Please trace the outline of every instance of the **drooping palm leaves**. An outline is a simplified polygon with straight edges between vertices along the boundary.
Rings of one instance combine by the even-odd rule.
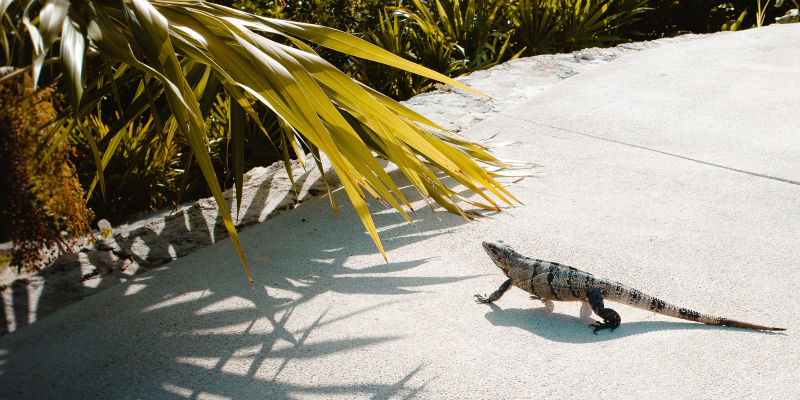
[[[412,63],[347,34],[325,27],[260,17],[203,1],[93,0],[45,0],[37,17],[30,18],[39,6],[34,0],[0,0],[3,37],[33,47],[32,70],[37,77],[48,56],[60,57],[60,74],[54,73],[56,85],[69,95],[70,107],[53,123],[39,153],[46,155],[48,150],[71,134],[80,134],[92,149],[100,190],[105,192],[103,170],[131,124],[141,119],[145,110],[150,110],[148,134],[139,133],[145,146],[157,137],[179,135],[186,141],[219,207],[226,205],[209,155],[206,120],[221,90],[230,98],[229,125],[238,198],[241,194],[241,123],[246,118],[260,124],[256,103],[277,115],[283,127],[282,148],[302,152],[301,141],[315,154],[325,153],[339,176],[352,203],[382,254],[382,247],[365,201],[367,195],[392,205],[411,223],[402,206],[412,206],[374,157],[373,152],[393,162],[425,198],[431,198],[450,211],[466,216],[450,197],[461,198],[438,179],[431,165],[481,196],[486,203],[472,203],[490,209],[499,209],[487,192],[508,203],[514,198],[475,161],[503,167],[511,166],[487,154],[481,146],[444,131],[430,121],[390,99],[355,82],[316,55],[308,43],[399,68],[467,90],[475,91],[442,75]],[[133,100],[126,106],[116,101],[118,119],[102,137],[95,137],[86,117],[99,110],[102,99],[115,96],[123,85],[137,88]],[[229,212],[222,211],[223,220],[249,276],[250,274]],[[19,52],[5,40],[6,60],[19,59]],[[60,35],[60,49],[50,49]],[[156,110],[156,101],[168,106]],[[290,40],[293,46],[282,45],[282,40]],[[23,31],[30,39],[20,38]]]

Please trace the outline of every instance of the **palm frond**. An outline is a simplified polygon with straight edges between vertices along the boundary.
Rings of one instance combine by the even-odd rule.
[[[419,114],[356,82],[317,55],[305,42],[380,63],[480,94],[467,86],[350,35],[330,28],[257,16],[203,1],[131,0],[127,1],[73,0],[65,13],[63,0],[48,0],[50,19],[39,17],[39,27],[25,23],[37,47],[32,64],[51,51],[56,21],[61,20],[61,78],[56,82],[69,94],[71,113],[60,125],[81,131],[94,154],[98,182],[104,188],[103,169],[125,134],[148,107],[151,111],[148,125],[138,131],[144,144],[179,134],[191,149],[187,161],[194,159],[220,208],[226,205],[209,152],[207,119],[220,101],[228,102],[226,116],[238,206],[242,188],[244,127],[249,119],[267,134],[254,105],[274,113],[283,128],[282,151],[287,160],[289,146],[297,154],[303,154],[302,140],[315,156],[319,168],[319,154],[325,152],[360,217],[379,250],[386,257],[365,200],[368,195],[392,205],[407,220],[413,223],[404,209],[411,209],[411,204],[373,156],[373,151],[394,163],[424,198],[432,198],[447,210],[467,217],[454,201],[465,200],[481,208],[500,209],[489,193],[510,205],[514,199],[478,162],[503,167],[517,166],[492,157],[483,146],[445,131]],[[115,106],[121,114],[108,132],[100,134],[83,126],[87,114],[107,95],[117,95],[121,84],[139,88],[126,109],[120,101]],[[466,200],[442,183],[434,170],[438,169],[482,197],[486,203]],[[221,215],[249,277],[252,281],[230,213],[223,211]],[[482,29],[478,24],[465,27],[461,17],[447,32]],[[486,14],[491,25],[500,4],[497,0]],[[98,71],[94,86],[85,83],[88,71]],[[25,0],[2,0],[3,8]],[[169,106],[157,113],[155,102]],[[289,39],[290,46],[270,37]]]

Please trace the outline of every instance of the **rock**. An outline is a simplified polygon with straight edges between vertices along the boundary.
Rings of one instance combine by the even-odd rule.
[[[800,22],[800,12],[796,9],[790,9],[784,16],[775,18],[776,23],[782,24],[791,23],[795,23]]]

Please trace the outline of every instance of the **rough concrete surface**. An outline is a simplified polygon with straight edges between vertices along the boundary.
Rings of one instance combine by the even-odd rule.
[[[447,213],[420,212],[415,231],[394,211],[370,204],[391,264],[384,263],[341,190],[335,192],[343,213],[335,218],[326,199],[317,199],[242,232],[241,239],[257,285],[249,286],[230,240],[224,240],[95,294],[31,325],[0,337],[0,398],[10,398],[477,398],[795,398],[800,380],[800,294],[800,213],[797,106],[800,102],[800,25],[794,24],[716,35],[632,53],[563,81],[461,133],[475,140],[499,133],[497,140],[521,143],[495,150],[497,156],[539,163],[539,174],[508,187],[524,204],[470,223]],[[697,311],[788,329],[777,334],[695,324],[613,304],[624,320],[617,331],[594,334],[578,316],[578,303],[557,303],[552,313],[514,288],[494,305],[474,304],[472,294],[493,292],[505,279],[479,246],[485,239],[502,239],[529,255],[578,267]]]

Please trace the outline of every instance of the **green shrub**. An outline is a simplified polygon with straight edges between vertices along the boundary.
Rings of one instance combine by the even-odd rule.
[[[84,192],[74,174],[74,168],[69,159],[70,148],[64,143],[55,147],[51,155],[45,159],[36,155],[39,145],[48,132],[45,125],[56,116],[52,90],[44,89],[35,92],[29,89],[32,82],[28,79],[8,79],[0,85],[0,102],[3,106],[0,121],[0,185],[3,189],[0,193],[0,243],[12,241],[11,264],[19,269],[34,270],[41,268],[61,251],[65,251],[80,237],[91,233],[90,222],[93,216],[92,211],[85,207],[83,199]]]
[[[524,48],[524,55],[532,55],[573,51],[589,47],[609,46],[628,40],[625,36],[630,35],[626,28],[639,19],[633,17],[645,11],[644,5],[647,0],[512,0],[507,7],[508,17],[514,30],[512,38],[517,48]]]
[[[675,36],[687,33],[713,33],[729,27],[742,17],[741,21],[738,25],[741,29],[757,26],[757,9],[759,4],[757,0],[648,0],[647,6],[649,10],[636,22],[632,25],[632,29],[643,39],[652,39]],[[783,15],[790,6],[788,2],[777,7],[773,4],[765,8],[764,19],[766,24],[773,23],[776,17]]]

